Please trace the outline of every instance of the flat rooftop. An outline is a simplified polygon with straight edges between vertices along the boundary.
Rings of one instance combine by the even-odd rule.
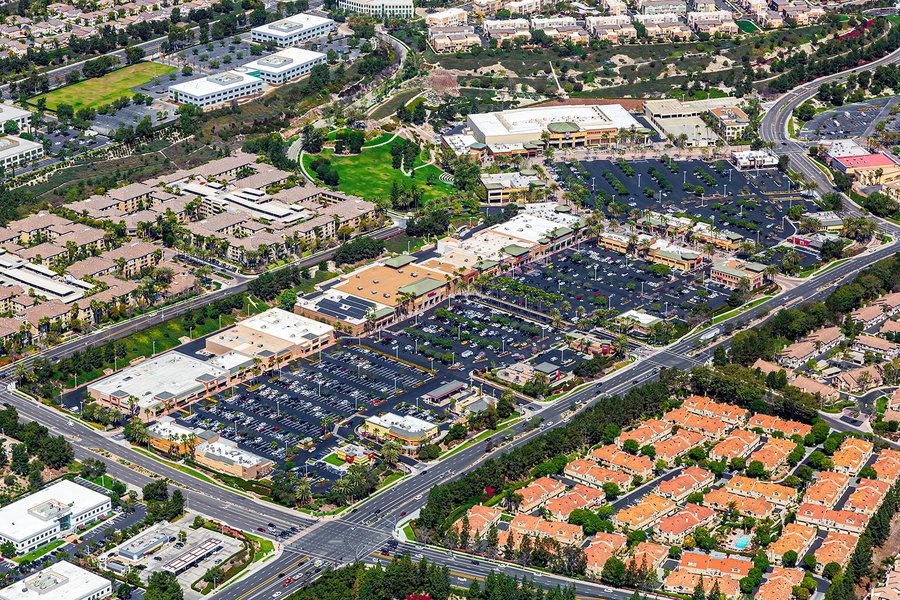
[[[468,118],[470,123],[486,137],[516,134],[533,134],[536,140],[553,123],[572,123],[582,131],[613,129],[642,129],[641,124],[620,105],[568,105],[563,106],[524,108],[497,112],[469,114]]]
[[[278,37],[287,37],[301,30],[308,30],[316,27],[331,24],[333,27],[334,23],[332,19],[304,13],[299,13],[274,22],[255,27],[252,31],[266,34]]]
[[[227,371],[209,363],[171,350],[131,366],[89,385],[89,389],[107,396],[126,398],[130,396],[137,398],[140,406],[144,408],[150,407],[161,400],[187,396],[205,388],[199,379],[206,378],[219,379],[227,376]]]
[[[242,321],[237,326],[242,328],[263,333],[296,343],[320,337],[333,331],[333,326],[278,308],[273,308]]]
[[[17,156],[25,152],[36,149],[43,149],[42,144],[16,136],[10,135],[0,136],[0,160],[10,157]]]
[[[275,74],[284,72],[297,66],[319,61],[325,61],[326,55],[321,53],[294,47],[289,47],[284,49],[263,58],[247,63],[243,67],[251,71],[258,71]]]
[[[0,591],[0,600],[26,600],[40,596],[51,597],[55,600],[80,600],[97,594],[111,588],[111,581],[66,561],[60,561],[19,582],[10,585]]]
[[[357,270],[346,276],[343,282],[335,286],[334,289],[362,299],[389,307],[395,307],[398,303],[397,293],[400,289],[428,277],[443,282],[444,278],[443,273],[432,271],[418,264],[411,264],[399,269],[386,266],[382,264],[375,264]]]
[[[18,500],[0,509],[0,532],[4,537],[21,542],[55,526],[56,519],[65,513],[80,514],[109,502],[107,496],[68,480],[62,480]]]
[[[252,76],[248,73],[232,70],[213,75],[202,77],[170,86],[169,89],[185,94],[198,97],[204,96],[240,87],[246,84],[261,81],[258,77]]]

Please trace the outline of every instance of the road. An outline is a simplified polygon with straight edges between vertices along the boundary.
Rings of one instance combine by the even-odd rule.
[[[827,176],[808,155],[808,146],[791,139],[788,133],[788,123],[794,109],[814,96],[823,84],[836,82],[845,78],[848,74],[874,70],[879,66],[900,62],[900,49],[881,58],[851,70],[822,77],[800,85],[779,97],[765,114],[760,124],[760,135],[763,140],[774,144],[775,153],[789,156],[791,168],[800,173],[809,181],[815,183],[820,191],[831,190],[832,185]],[[866,214],[856,205],[845,198],[844,209],[847,214],[857,217]],[[896,234],[900,231],[899,227],[887,221],[879,220],[880,228],[887,233]]]
[[[410,515],[424,506],[430,489],[458,477],[477,466],[488,457],[495,457],[525,443],[541,432],[537,430],[522,434],[524,424],[519,424],[507,432],[519,435],[513,441],[485,455],[483,444],[474,445],[415,475],[373,498],[346,516],[336,520],[321,522],[303,531],[298,539],[288,545],[283,555],[266,568],[266,572],[253,579],[232,584],[220,592],[219,596],[228,600],[248,600],[266,598],[282,589],[282,580],[276,575],[288,572],[293,562],[302,556],[339,564],[370,557],[390,540],[397,524],[406,515]],[[661,367],[687,369],[708,360],[716,346],[729,343],[724,340],[707,347],[693,357],[688,354],[696,349],[701,333],[695,333],[613,374],[597,384],[546,407],[538,413],[550,427],[558,425],[572,401],[591,403],[606,395],[620,394],[653,378]],[[896,252],[900,244],[895,242],[827,271],[756,307],[753,312],[767,311],[771,314],[798,299],[816,299],[824,297],[838,284],[852,277],[861,269]],[[412,555],[424,554],[449,567],[456,577],[482,577],[492,567],[479,560],[477,565],[469,558],[452,557],[444,550],[430,551],[416,544],[406,544]],[[625,598],[631,595],[619,591],[611,592],[599,586],[577,582],[578,593],[587,597]],[[535,580],[548,587],[573,584],[573,580],[550,574],[542,574]],[[532,576],[533,572],[508,564],[501,569],[509,575]],[[315,567],[312,560],[298,567],[297,572],[309,577]],[[749,315],[738,315],[721,323],[720,327],[749,319]]]

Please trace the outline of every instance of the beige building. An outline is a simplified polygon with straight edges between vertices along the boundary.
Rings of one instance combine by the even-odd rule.
[[[330,325],[277,308],[274,308],[244,320],[225,330],[206,339],[206,349],[213,354],[220,355],[230,352],[236,352],[261,361],[265,366],[274,367],[317,352],[331,345],[334,341],[334,328]]]

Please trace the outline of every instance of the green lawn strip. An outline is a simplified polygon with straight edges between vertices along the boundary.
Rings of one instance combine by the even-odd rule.
[[[817,266],[810,267],[802,271],[798,276],[800,278],[807,278],[814,274],[817,275],[825,272],[848,261],[850,259],[841,259],[839,260],[833,261],[826,265],[821,267]]]
[[[65,540],[60,539],[39,548],[23,556],[12,559],[18,563],[30,563],[46,555],[66,543]]]
[[[257,549],[254,556],[254,562],[258,561],[267,555],[274,552],[274,543],[268,539],[253,535],[249,533],[245,532],[246,537],[257,544]]]
[[[742,306],[717,316],[712,319],[712,324],[717,324],[741,313],[751,309],[771,299],[774,296],[763,296],[752,301]]]
[[[324,458],[324,462],[325,462],[338,467],[342,467],[344,465],[344,461],[338,458],[335,453],[331,453]]]
[[[375,108],[369,118],[376,119],[380,119],[394,116],[399,108],[403,106],[422,91],[414,88],[399,92]]]
[[[886,396],[880,396],[876,401],[876,411],[875,411],[877,415],[884,415],[887,407],[888,397]]]
[[[124,96],[129,96],[133,95],[132,89],[145,84],[156,78],[174,71],[176,67],[150,62],[141,62],[112,72],[98,78],[90,79],[57,89],[32,99],[31,103],[35,105],[38,99],[44,98],[48,109],[53,110],[60,104],[70,104],[76,111],[82,108],[93,108],[108,104]]]
[[[138,447],[132,446],[132,449],[144,455],[170,467],[208,483],[212,484],[224,489],[240,494],[249,498],[251,496],[242,490],[225,484],[201,472],[186,465],[167,460],[153,453]]]
[[[415,237],[411,237],[403,233],[401,233],[385,241],[385,247],[388,252],[393,253],[399,253],[414,252],[424,246],[425,242],[424,238]]]
[[[752,21],[744,20],[737,20],[736,23],[739,27],[742,32],[747,33],[752,33],[759,32],[760,28],[755,25]]]
[[[406,472],[398,471],[393,473],[387,477],[378,485],[377,490],[382,490],[393,485],[393,484],[401,479],[406,476]]]
[[[101,486],[108,490],[112,490],[112,486],[115,479],[107,475],[92,478],[81,476],[86,480]]]
[[[498,424],[497,430],[486,430],[480,433],[472,439],[457,446],[443,453],[438,459],[439,462],[471,446],[480,442],[494,434],[499,432],[522,420],[521,418],[515,417],[510,417],[510,418]]]
[[[402,530],[407,539],[413,541],[415,540],[415,534],[410,524],[407,523]]]

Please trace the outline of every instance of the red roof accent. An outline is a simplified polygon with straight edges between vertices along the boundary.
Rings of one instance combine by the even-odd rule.
[[[892,166],[896,166],[896,164],[891,158],[884,154],[880,153],[855,156],[837,157],[833,159],[838,162],[846,168],[872,168]]]

